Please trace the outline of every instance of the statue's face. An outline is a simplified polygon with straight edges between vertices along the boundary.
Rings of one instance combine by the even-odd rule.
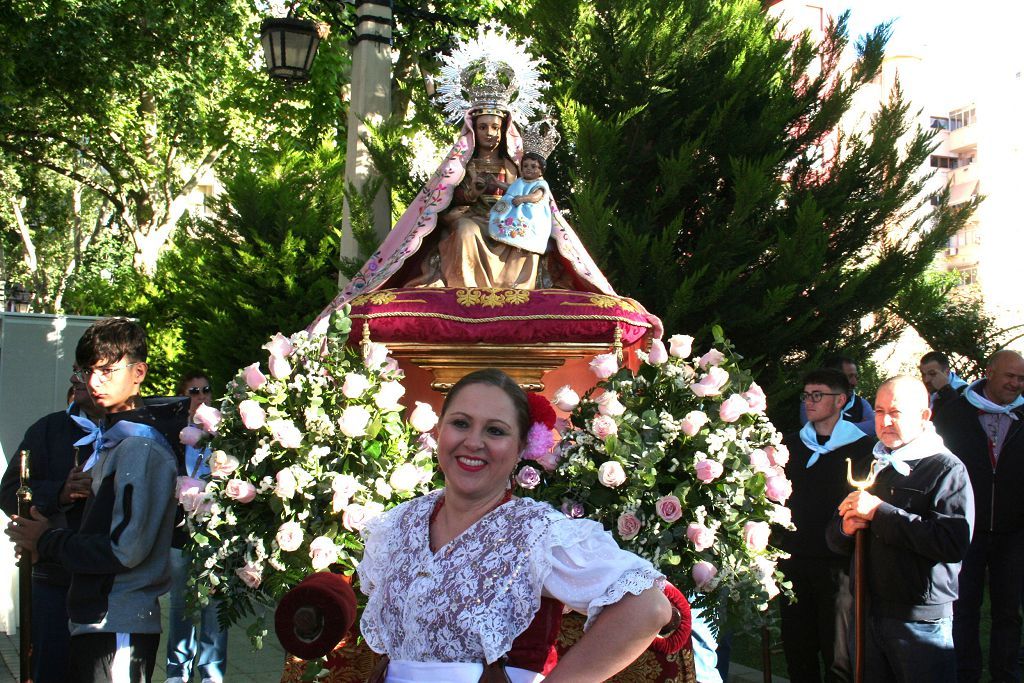
[[[490,151],[497,149],[501,139],[502,125],[502,118],[496,115],[486,114],[476,117],[474,123],[474,130],[476,137],[477,146],[482,149]]]

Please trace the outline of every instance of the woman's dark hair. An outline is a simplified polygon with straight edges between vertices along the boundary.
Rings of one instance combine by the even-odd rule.
[[[519,438],[525,440],[531,425],[529,402],[525,391],[510,377],[502,371],[494,368],[486,368],[468,374],[461,378],[449,391],[442,406],[441,413],[442,418],[446,413],[450,403],[460,391],[470,385],[481,384],[493,386],[502,390],[511,399],[516,415],[517,425],[519,429]]]
[[[532,159],[538,162],[542,171],[542,172],[546,171],[546,159],[539,154],[535,152],[526,152],[522,157],[522,161],[525,161],[527,159]]]

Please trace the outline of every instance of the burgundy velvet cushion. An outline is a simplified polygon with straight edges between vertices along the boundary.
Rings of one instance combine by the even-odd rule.
[[[608,343],[613,339],[616,326],[621,330],[623,344],[629,345],[643,337],[652,326],[643,307],[631,299],[595,293],[553,289],[531,290],[476,288],[404,288],[378,290],[355,298],[352,302],[353,341],[362,339],[362,325],[369,320],[372,340],[379,342],[485,343],[604,342]]]
[[[283,596],[275,612],[275,631],[282,646],[287,652],[305,660],[317,659],[330,653],[347,634],[356,619],[356,597],[347,577],[327,572],[318,572],[307,577]],[[323,614],[323,627],[321,633],[313,640],[309,642],[299,639],[295,633],[295,613],[303,607],[315,607]]]

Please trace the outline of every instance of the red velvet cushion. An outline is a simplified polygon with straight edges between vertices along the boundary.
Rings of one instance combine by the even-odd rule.
[[[282,647],[289,653],[306,660],[317,659],[331,652],[351,628],[356,618],[356,599],[348,578],[327,572],[318,572],[307,577],[283,596],[275,612],[275,630]],[[294,632],[294,620],[296,612],[303,607],[315,607],[323,614],[324,622],[322,632],[315,640],[308,642],[299,639]]]
[[[369,320],[372,340],[379,342],[486,343],[611,342],[616,326],[621,330],[623,344],[628,345],[640,339],[652,327],[642,306],[631,299],[595,293],[553,289],[529,290],[477,288],[403,288],[379,290],[359,296],[352,301],[353,341],[361,339],[363,322]]]

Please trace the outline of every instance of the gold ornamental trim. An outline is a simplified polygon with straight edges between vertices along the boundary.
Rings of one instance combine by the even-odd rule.
[[[374,320],[384,318],[395,318],[400,317],[440,319],[471,324],[477,324],[510,321],[552,320],[591,320],[620,322],[638,327],[649,329],[653,327],[651,323],[635,320],[621,316],[607,315],[562,315],[544,314],[500,316],[481,318],[472,318],[438,313],[411,311],[392,311],[384,313],[354,313],[349,316],[353,319]]]

